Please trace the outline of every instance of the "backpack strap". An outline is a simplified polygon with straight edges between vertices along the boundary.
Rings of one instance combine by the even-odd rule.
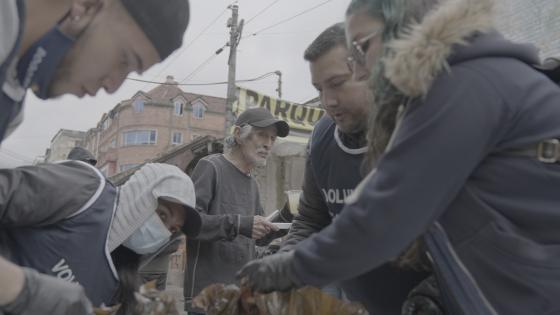
[[[543,163],[552,164],[556,163],[560,163],[560,139],[548,139],[542,141],[538,143],[519,148],[509,149],[498,152],[498,154],[503,154],[515,156],[534,158]]]
[[[560,163],[560,139],[547,139],[538,143],[532,144],[524,147],[505,150],[498,152],[500,154],[505,154],[509,155],[533,158],[541,162],[550,164],[555,163]],[[535,70],[544,74],[550,79],[557,84],[560,85],[560,57],[553,57],[545,60],[542,64],[533,66]]]

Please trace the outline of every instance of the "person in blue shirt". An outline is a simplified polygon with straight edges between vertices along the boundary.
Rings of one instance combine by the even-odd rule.
[[[248,264],[239,272],[256,291],[284,290],[304,285],[320,286],[335,281],[348,279],[398,258],[419,238],[425,244],[446,314],[555,314],[560,312],[560,268],[560,215],[559,211],[560,160],[560,90],[554,82],[533,67],[540,62],[535,47],[510,42],[494,29],[494,0],[398,0],[352,0],[347,13],[346,27],[354,68],[370,69],[373,95],[372,120],[368,134],[372,170],[348,199],[344,209],[331,225],[300,243],[293,251],[270,256]],[[392,133],[381,123],[391,123],[395,126]]]
[[[309,46],[304,53],[304,59],[309,62],[312,84],[320,94],[321,103],[327,114],[315,125],[310,141],[301,196],[298,208],[298,214],[279,252],[292,251],[299,242],[322,230],[334,221],[343,209],[345,198],[350,195],[363,177],[364,173],[363,161],[367,148],[366,136],[369,110],[367,98],[367,76],[362,78],[355,77],[348,63],[349,52],[346,46],[346,38],[343,22],[327,27]],[[369,302],[373,313],[398,312],[409,291],[425,277],[424,273],[400,268],[394,264],[388,263],[358,276],[323,288],[324,291],[340,298],[344,296],[351,300]],[[361,290],[361,283],[370,283],[368,291]]]

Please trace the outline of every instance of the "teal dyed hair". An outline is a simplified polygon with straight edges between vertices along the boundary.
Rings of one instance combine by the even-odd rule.
[[[404,104],[407,99],[384,75],[384,62],[378,62],[371,71],[371,75],[369,85],[373,95],[373,103],[370,113],[370,121],[367,133],[368,143],[368,152],[364,161],[366,168],[373,169],[386,148],[395,127],[399,104]],[[410,26],[413,22],[421,22],[426,14],[435,8],[442,0],[352,0],[346,12],[347,17],[354,14],[366,14],[371,17],[383,21],[384,27],[382,40],[384,44],[396,38]],[[425,254],[426,250],[422,238],[418,238],[394,260],[398,266],[420,270],[429,270],[430,263]],[[390,54],[389,49],[384,45],[385,54]]]
[[[385,25],[383,35],[383,41],[385,42],[395,37],[398,33],[401,27],[405,23],[406,17],[406,6],[407,0],[352,0],[346,12],[346,16],[352,15],[358,13],[364,13],[373,18],[379,19],[383,21]]]
[[[383,41],[386,42],[395,38],[413,22],[420,22],[426,14],[434,8],[434,6],[443,0],[352,0],[347,9],[346,14],[347,17],[357,13],[364,13],[373,18],[379,19],[383,21],[385,25],[383,35]]]
[[[369,151],[365,160],[366,166],[371,169],[375,167],[376,162],[383,153],[394,129],[398,107],[406,98],[384,77],[384,66],[382,62],[377,62],[371,70],[370,85],[374,98],[371,110],[368,133]],[[410,27],[413,23],[422,21],[425,15],[443,0],[352,0],[346,11],[346,17],[357,14],[365,14],[384,23],[384,27],[382,39],[384,51],[383,55],[390,54],[389,49],[385,43],[389,42],[398,37]]]

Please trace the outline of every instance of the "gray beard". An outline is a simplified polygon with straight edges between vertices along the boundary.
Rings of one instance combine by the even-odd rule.
[[[255,161],[255,166],[258,167],[262,167],[266,166],[267,160],[268,159],[259,159]]]

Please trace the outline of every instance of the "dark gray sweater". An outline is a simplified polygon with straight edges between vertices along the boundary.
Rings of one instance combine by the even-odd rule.
[[[190,304],[191,300],[205,287],[214,283],[236,283],[235,274],[244,264],[255,258],[255,242],[251,238],[253,221],[253,217],[264,213],[260,202],[257,184],[253,177],[243,173],[221,154],[214,154],[200,160],[194,170],[192,177],[195,186],[197,206],[202,215],[202,227],[197,239],[187,239],[187,266],[185,274],[184,292],[186,309],[192,311]]]

